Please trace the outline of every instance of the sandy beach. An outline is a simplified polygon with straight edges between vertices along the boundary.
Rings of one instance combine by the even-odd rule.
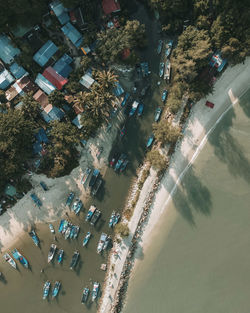
[[[153,238],[152,234],[157,227],[157,224],[160,220],[163,211],[167,210],[167,206],[173,195],[178,185],[188,169],[197,157],[207,141],[207,137],[213,130],[226,113],[233,105],[237,105],[238,99],[241,96],[249,89],[250,75],[250,58],[247,58],[244,64],[240,64],[233,67],[228,67],[214,85],[214,93],[201,100],[193,106],[191,113],[183,130],[183,137],[178,143],[174,154],[171,159],[170,165],[164,176],[156,193],[150,208],[150,215],[140,240],[140,245],[136,253],[136,261],[133,268],[133,272],[140,264],[140,253],[145,254]],[[125,240],[115,249],[115,253],[111,257],[110,262],[114,267],[109,273],[106,283],[106,287],[103,291],[102,302],[98,312],[111,312],[114,307],[115,302],[120,279],[125,261],[129,251],[129,246],[135,230],[135,224],[139,220],[149,193],[152,189],[152,184],[155,180],[155,173],[151,172],[142,189],[139,200],[135,208],[133,216],[129,224],[131,235]],[[204,105],[206,100],[213,102],[215,106],[212,110]],[[173,220],[168,224],[171,227]]]

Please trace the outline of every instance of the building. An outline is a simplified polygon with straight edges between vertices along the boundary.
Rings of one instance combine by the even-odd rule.
[[[33,96],[34,99],[40,104],[42,108],[45,108],[49,103],[48,97],[40,88]]]
[[[48,104],[41,113],[42,116],[47,123],[58,120],[59,121],[64,117],[65,113],[61,110],[55,106],[53,106],[50,104]]]
[[[79,48],[83,40],[83,36],[80,33],[72,24],[68,22],[68,23],[61,28],[62,31],[65,35],[75,46],[75,47]]]
[[[37,89],[37,87],[30,79],[28,75],[25,75],[14,83],[5,93],[6,99],[9,101],[13,100],[17,95],[23,95],[26,93],[30,93],[30,92],[34,93]]]
[[[70,65],[73,61],[73,59],[69,56],[66,54],[65,54],[54,64],[53,68],[57,73],[65,78],[68,78],[69,75],[72,71],[73,70],[71,66]]]
[[[57,73],[52,67],[47,67],[43,73],[43,76],[48,80],[59,90],[61,90],[63,87],[68,81],[68,80]]]
[[[10,67],[10,68],[11,73],[16,77],[14,78],[18,79],[25,75],[26,73],[27,75],[27,72],[23,67],[18,65],[17,63],[13,63]]]
[[[12,85],[5,93],[5,96],[8,101],[11,101],[12,100],[19,94],[16,88]]]
[[[19,55],[20,54],[20,50],[12,45],[10,39],[5,35],[1,35],[0,38],[0,57],[3,62],[7,64],[11,64],[14,60],[15,56]]]
[[[81,129],[83,126],[81,123],[81,116],[83,115],[79,114],[72,120],[72,122],[73,124],[79,128],[77,129]]]
[[[38,64],[43,67],[49,60],[57,51],[58,49],[56,45],[50,40],[48,40],[36,53],[33,57],[33,60]]]
[[[70,18],[67,10],[60,1],[56,0],[49,4],[50,9],[51,9],[58,19],[61,24],[62,25],[67,24],[65,23],[69,22]]]
[[[49,95],[50,93],[56,89],[56,87],[41,74],[39,72],[36,78],[35,82],[45,93]]]
[[[221,72],[226,64],[227,62],[227,60],[226,59],[222,59],[221,53],[218,51],[215,53],[214,53],[209,63],[211,67],[215,67],[219,73],[220,72]]]
[[[120,5],[118,1],[119,0],[102,0],[102,7],[105,14],[106,15],[110,15],[108,14],[115,13],[121,11]]]
[[[95,81],[89,74],[85,74],[84,77],[83,75],[79,82],[85,87],[88,89],[90,89],[93,84]]]
[[[0,74],[0,89],[5,89],[15,80],[14,77],[10,74],[8,70],[4,69]]]

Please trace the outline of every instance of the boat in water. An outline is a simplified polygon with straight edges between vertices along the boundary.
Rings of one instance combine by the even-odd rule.
[[[98,177],[96,182],[94,186],[93,186],[91,191],[91,195],[94,196],[96,195],[103,182],[102,178],[100,177]]]
[[[100,239],[98,243],[97,249],[97,253],[100,254],[103,250],[104,245],[107,238],[107,234],[103,233],[102,233],[100,237]]]
[[[130,117],[134,115],[138,107],[139,103],[140,102],[134,101],[133,103],[130,111],[129,114]]]
[[[160,62],[159,69],[159,76],[162,77],[164,73],[164,62]]]
[[[55,244],[51,244],[48,255],[48,263],[50,263],[54,257],[57,247]]]
[[[100,173],[101,172],[97,169],[94,169],[94,170],[89,182],[89,187],[93,187]]]
[[[167,80],[168,84],[170,81],[171,65],[171,64],[169,60],[167,60],[165,64],[165,66],[164,79]]]
[[[138,107],[138,111],[137,114],[139,117],[142,116],[143,111],[144,107],[143,103],[140,102]]]
[[[30,267],[29,266],[29,264],[26,258],[16,249],[16,248],[12,250],[12,254],[16,260],[17,260],[26,268]]]
[[[89,168],[87,168],[82,176],[81,180],[81,184],[84,185],[85,185],[85,184],[87,181],[90,175],[92,170]]]
[[[66,230],[68,225],[68,221],[67,221],[64,219],[63,218],[60,222],[59,229],[58,227],[58,232],[64,234]]]
[[[154,136],[155,135],[151,134],[148,139],[147,142],[146,147],[149,148],[151,147],[154,140]]]
[[[120,218],[120,214],[118,213],[116,213],[114,219],[113,226],[114,226],[119,222]]]
[[[92,217],[94,213],[97,208],[93,205],[91,205],[89,210],[85,219],[85,221],[90,221],[90,220]]]
[[[79,256],[79,252],[76,250],[73,255],[72,258],[70,265],[70,269],[73,269],[76,265],[78,261]]]
[[[62,263],[63,259],[64,251],[63,249],[60,249],[58,253],[57,260],[58,264]]]
[[[111,240],[111,238],[109,235],[106,239],[106,240],[103,246],[103,250],[106,250],[108,247]]]
[[[110,218],[109,222],[109,226],[110,228],[114,226],[113,225],[115,219],[115,215],[116,215],[115,211],[113,211]]]
[[[120,168],[120,172],[123,172],[126,168],[129,162],[128,159],[125,159]]]
[[[72,208],[76,215],[79,213],[83,206],[83,204],[81,200],[77,198],[75,202],[73,204]]]
[[[121,103],[121,107],[124,107],[125,106],[128,99],[130,95],[129,93],[126,93]]]
[[[52,234],[53,233],[54,235],[55,231],[55,230],[52,224],[49,224],[49,228]]]
[[[155,114],[154,118],[155,122],[158,122],[160,118],[162,111],[163,110],[159,107],[158,107],[155,112]]]
[[[43,289],[43,299],[46,299],[48,297],[50,289],[50,285],[51,285],[50,281],[46,281],[44,284]]]
[[[163,104],[165,102],[167,97],[168,91],[165,89],[164,88],[162,95],[162,97],[161,97]]]
[[[118,171],[125,160],[126,158],[126,154],[122,153],[116,163],[114,169],[116,171]]]
[[[94,282],[92,293],[92,301],[95,301],[97,297],[99,292],[100,284],[98,282]]]
[[[65,231],[64,236],[65,240],[66,240],[70,237],[72,226],[72,224],[70,223],[68,223],[67,228]]]
[[[16,263],[11,256],[7,253],[6,252],[3,256],[3,257],[7,263],[8,262],[13,268],[17,269],[17,267]]]
[[[39,246],[39,239],[34,230],[31,230],[29,233],[29,234],[36,246]]]
[[[66,206],[69,206],[69,208],[72,203],[73,199],[75,195],[74,192],[70,192],[70,194],[69,194],[67,199],[66,202]]]
[[[90,221],[90,223],[93,227],[94,226],[100,217],[101,215],[101,211],[97,209],[96,209]]]
[[[83,246],[86,246],[88,243],[91,236],[91,232],[87,232],[87,233],[83,240]]]
[[[166,48],[165,53],[166,57],[169,57],[171,53],[173,45],[173,40],[169,40],[166,45]]]
[[[160,54],[162,50],[163,42],[164,41],[160,40],[159,39],[157,49],[157,53]]]
[[[58,297],[57,296],[58,294],[60,289],[61,283],[58,281],[56,281],[52,291],[52,298]]]
[[[70,238],[72,239],[76,239],[78,235],[80,228],[79,226],[73,225],[72,225],[70,234]]]
[[[82,296],[81,303],[86,303],[87,300],[89,295],[89,290],[90,292],[89,288],[85,287],[83,291]]]

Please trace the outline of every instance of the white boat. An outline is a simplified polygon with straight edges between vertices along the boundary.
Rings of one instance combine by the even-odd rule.
[[[108,236],[106,235],[108,234],[102,233],[100,237],[100,239],[98,243],[97,249],[97,253],[99,254],[103,251],[104,245],[106,241]]]
[[[169,82],[170,80],[171,68],[171,64],[169,60],[167,60],[165,64],[165,66],[164,79],[168,80],[166,81]]]
[[[92,293],[92,301],[95,301],[97,297],[99,292],[100,284],[98,282],[94,282]]]
[[[56,247],[57,248],[55,244],[51,244],[51,245],[48,255],[48,263],[50,263],[54,257],[56,251]]]
[[[16,269],[17,267],[16,263],[11,256],[7,253],[6,252],[3,256],[3,257],[5,260],[7,262],[14,268]]]
[[[53,233],[54,235],[55,231],[55,230],[52,224],[49,224],[49,228],[52,234]]]

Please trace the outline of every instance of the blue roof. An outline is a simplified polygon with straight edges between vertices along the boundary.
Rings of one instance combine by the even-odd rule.
[[[81,44],[83,40],[83,38],[81,34],[79,32],[72,24],[68,22],[68,23],[61,28],[66,37],[67,36],[71,41],[77,48],[80,47]]]
[[[40,128],[38,132],[35,135],[36,138],[38,143],[48,143],[48,141],[49,141],[46,133],[44,129],[42,128]]]
[[[0,89],[5,89],[15,80],[13,76],[5,69],[4,70],[4,71],[0,73]]]
[[[72,71],[72,67],[68,64],[71,64],[73,60],[71,57],[66,54],[64,54],[55,64],[53,67],[53,68],[57,73],[65,78],[67,78],[71,72]]]
[[[0,38],[0,57],[2,60],[4,62],[8,64],[12,63],[13,61],[15,56],[20,54],[20,50],[18,48],[14,48],[11,43],[10,39],[6,36],[5,35],[1,35]]]
[[[55,106],[53,106],[51,110],[47,113],[44,111],[41,112],[41,114],[45,121],[48,123],[52,121],[58,120],[59,121],[64,117],[65,113],[61,110]]]
[[[63,5],[61,2],[56,0],[57,1],[54,1],[49,5],[51,9],[52,9],[54,13],[57,17],[59,21],[62,25],[67,24],[65,23],[69,22],[70,18],[67,12],[67,10]]]
[[[78,114],[72,121],[72,123],[80,129],[83,127],[81,123],[81,114]]]
[[[40,153],[42,150],[42,144],[37,141],[33,144],[33,153],[36,154],[40,154]]]
[[[45,93],[49,94],[57,88],[45,78],[42,74],[38,73],[37,77],[36,78],[35,82]]]
[[[14,78],[18,79],[25,75],[27,73],[23,67],[18,65],[17,63],[13,63],[10,67],[10,68],[11,73],[16,77]]]
[[[117,95],[117,97],[123,94],[124,92],[124,90],[118,81],[117,83],[116,81],[115,85],[116,85],[113,89],[113,91],[116,97]]]
[[[48,40],[36,53],[33,57],[33,60],[39,64],[40,66],[44,66],[48,61],[56,52],[58,49],[56,45],[50,40]]]

